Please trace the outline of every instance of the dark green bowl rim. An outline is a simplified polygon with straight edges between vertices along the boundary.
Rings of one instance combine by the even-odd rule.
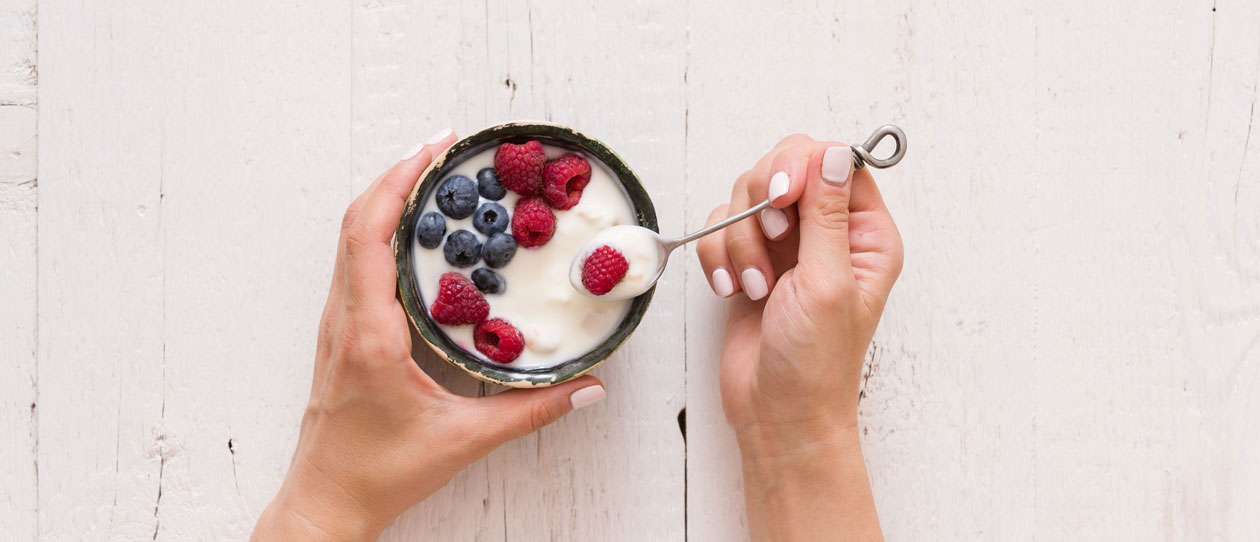
[[[400,298],[410,321],[422,337],[439,356],[473,376],[485,381],[512,387],[549,386],[570,380],[588,372],[608,358],[626,341],[642,319],[654,294],[655,288],[633,299],[628,313],[611,336],[587,354],[552,367],[519,369],[484,361],[468,353],[448,338],[431,319],[422,302],[415,276],[412,257],[413,237],[418,215],[431,192],[450,170],[481,151],[503,142],[519,143],[534,139],[549,145],[581,151],[601,161],[622,184],[632,203],[639,225],[659,232],[655,210],[650,197],[638,177],[621,158],[604,143],[570,127],[542,121],[519,121],[490,126],[459,140],[434,160],[424,172],[408,199],[395,235],[395,250]]]

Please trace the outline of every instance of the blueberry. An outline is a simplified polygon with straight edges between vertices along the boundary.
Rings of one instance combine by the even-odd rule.
[[[471,278],[473,282],[480,291],[489,294],[494,294],[503,292],[506,287],[505,281],[501,275],[491,269],[485,268],[478,268],[471,273]]]
[[[477,263],[481,256],[482,245],[474,234],[466,230],[461,229],[453,232],[448,236],[443,250],[445,259],[451,264],[457,267],[468,267]]]
[[[476,229],[486,235],[492,235],[496,233],[504,232],[507,228],[509,220],[508,213],[503,206],[492,202],[488,202],[481,205],[474,214],[473,225]]]
[[[478,190],[481,196],[489,200],[497,201],[503,198],[506,194],[506,190],[498,179],[496,172],[493,167],[482,168],[476,175],[478,184]]]
[[[433,249],[441,245],[443,237],[446,232],[446,227],[445,220],[441,214],[436,212],[429,212],[422,216],[417,225],[416,235],[421,246],[428,249]]]
[[[505,233],[495,233],[486,241],[482,252],[487,265],[493,268],[501,268],[507,265],[513,257],[517,248],[517,244],[513,236]]]
[[[436,204],[445,215],[455,219],[461,219],[470,216],[475,210],[479,200],[475,183],[470,178],[460,175],[455,175],[446,179],[438,188],[435,196]]]

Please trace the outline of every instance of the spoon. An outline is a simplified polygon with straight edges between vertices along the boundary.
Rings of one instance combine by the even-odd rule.
[[[676,239],[666,238],[651,230],[637,225],[619,225],[602,230],[592,237],[575,256],[570,266],[570,282],[575,289],[588,297],[605,300],[623,300],[641,295],[653,287],[663,273],[671,253],[680,246],[727,227],[763,210],[771,205],[771,200],[767,199],[748,209],[695,232]],[[906,136],[900,128],[892,125],[885,125],[877,129],[862,145],[852,146],[853,159],[855,170],[869,165],[881,169],[896,165],[904,156],[907,144]],[[585,261],[595,250],[605,245],[615,247],[629,261],[629,268],[624,278],[605,294],[597,295],[590,292],[582,283],[582,272]],[[878,159],[870,153],[885,137],[891,137],[896,145],[894,152],[888,158]]]

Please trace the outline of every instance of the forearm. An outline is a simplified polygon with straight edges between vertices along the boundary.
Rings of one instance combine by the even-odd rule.
[[[883,540],[857,433],[855,428],[833,429],[800,435],[786,435],[776,429],[750,431],[740,435],[747,514],[751,541],[844,540]]]

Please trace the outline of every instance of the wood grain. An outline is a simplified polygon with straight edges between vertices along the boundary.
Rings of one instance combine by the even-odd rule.
[[[1260,6],[1249,0],[1125,2],[801,2],[635,1],[582,7],[555,1],[220,3],[0,1],[0,421],[0,523],[11,540],[242,540],[281,481],[296,439],[341,210],[359,190],[415,143],[447,125],[464,134],[500,120],[535,118],[574,125],[608,142],[644,177],[667,234],[698,226],[739,175],[782,136],[794,132],[853,142],[886,121],[902,126],[911,140],[906,161],[875,176],[906,240],[907,261],[869,355],[860,412],[865,450],[883,526],[888,539],[1249,540],[1260,528],[1260,468],[1255,414],[1260,409],[1260,135],[1252,134],[1260,83]],[[689,250],[668,270],[644,323],[621,353],[598,369],[609,398],[478,462],[391,527],[383,540],[739,540],[746,537],[737,449],[722,416],[717,379],[722,310]],[[494,392],[419,350],[421,364],[452,390],[471,395]],[[686,439],[676,422],[686,406]]]
[[[0,343],[0,525],[13,540],[31,540],[37,537],[37,402],[36,392],[37,350],[36,151],[37,140],[36,83],[36,8],[34,0],[0,0],[0,330],[4,330]]]

